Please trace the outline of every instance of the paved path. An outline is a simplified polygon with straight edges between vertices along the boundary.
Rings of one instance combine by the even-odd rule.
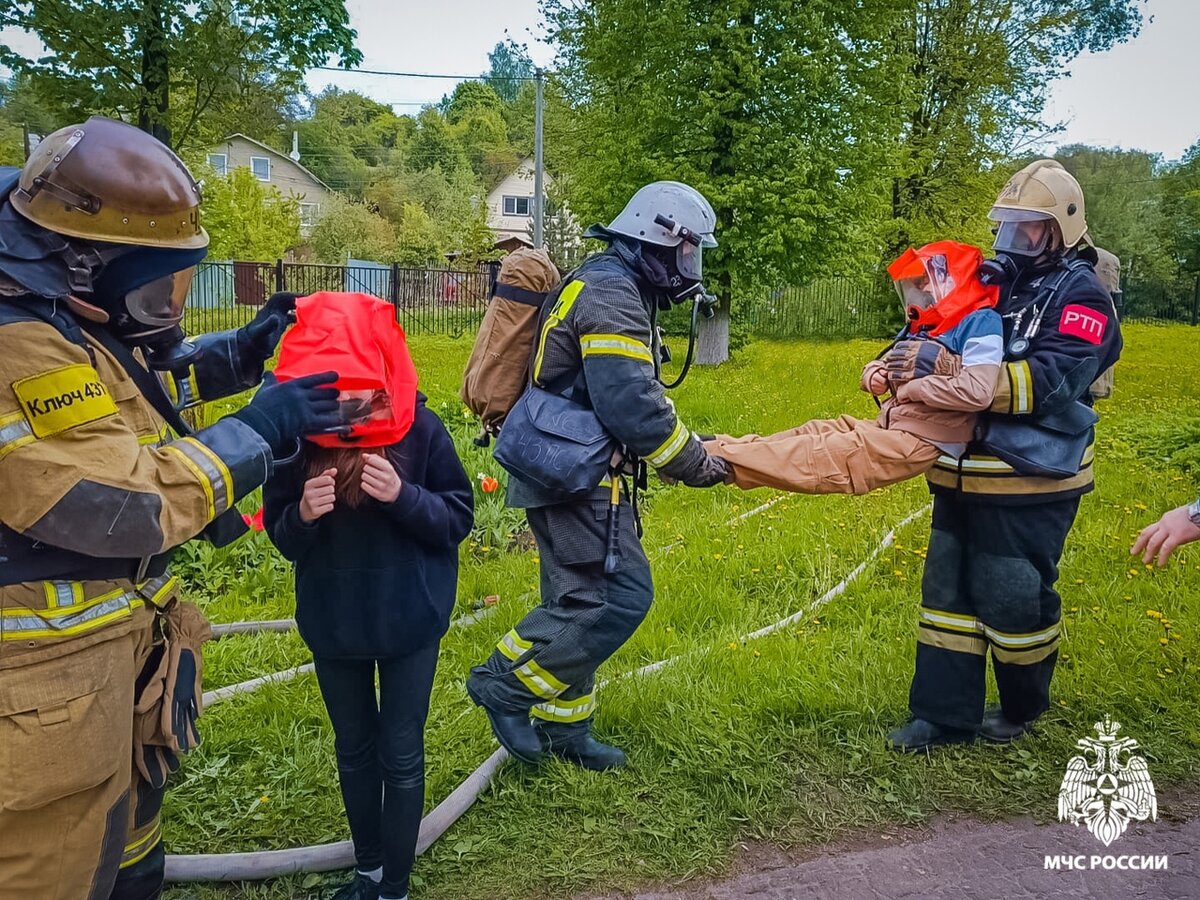
[[[736,868],[743,873],[721,881],[699,881],[594,900],[953,900],[1041,900],[1123,900],[1140,897],[1149,900],[1197,900],[1200,896],[1200,817],[1184,821],[1135,824],[1107,849],[1083,827],[1055,823],[1038,825],[1026,819],[995,823],[942,822],[920,831],[900,832],[863,841],[854,849],[826,851],[805,859],[791,859],[776,849],[747,848]],[[1167,871],[1046,870],[1045,855],[1119,857],[1168,855]]]

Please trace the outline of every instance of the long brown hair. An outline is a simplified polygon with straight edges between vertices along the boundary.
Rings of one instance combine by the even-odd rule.
[[[369,454],[387,456],[384,447],[361,448],[341,447],[329,448],[311,444],[306,448],[305,459],[305,480],[316,477],[329,468],[336,468],[335,491],[337,499],[350,508],[357,508],[366,496],[362,488],[362,473],[364,468],[365,456]]]

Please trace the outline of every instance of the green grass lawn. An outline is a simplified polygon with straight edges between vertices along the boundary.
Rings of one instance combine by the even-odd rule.
[[[684,654],[684,661],[649,676],[618,680],[602,691],[596,731],[629,750],[633,765],[619,774],[597,775],[552,762],[534,772],[510,763],[481,800],[416,866],[413,900],[558,897],[722,870],[740,839],[809,846],[858,828],[921,821],[942,811],[1052,819],[1059,780],[1075,743],[1107,711],[1141,742],[1158,790],[1196,777],[1200,747],[1196,602],[1200,589],[1200,551],[1183,552],[1166,571],[1150,571],[1127,554],[1133,535],[1163,509],[1196,497],[1200,465],[1200,331],[1182,326],[1129,326],[1115,396],[1100,406],[1096,489],[1084,502],[1061,565],[1065,634],[1052,708],[1036,736],[1009,750],[981,746],[910,758],[885,751],[882,735],[905,717],[928,515],[918,517],[848,590],[792,628],[748,644],[736,639],[811,603],[855,568],[893,525],[929,501],[921,481],[862,498],[789,496],[763,513],[729,526],[729,520],[775,496],[772,492],[654,487],[646,506],[646,544],[656,575],[656,603],[640,630],[600,672],[609,679],[653,661]],[[213,852],[287,847],[346,838],[329,728],[313,677],[304,677],[214,706],[203,718],[205,741],[176,778],[164,810],[168,848],[174,852]],[[510,548],[504,535],[514,521],[493,496],[478,495],[485,529],[464,550],[458,603],[463,613],[487,594],[502,598],[493,617],[450,633],[444,641],[427,736],[428,802],[437,803],[495,748],[483,714],[468,703],[464,674],[536,600],[536,551]],[[843,412],[871,416],[874,404],[856,390],[858,370],[879,346],[854,340],[835,343],[753,343],[727,366],[695,370],[674,398],[687,423],[696,431],[764,432]],[[290,574],[261,535],[229,550],[189,550],[181,568],[213,621],[284,617],[293,612]],[[487,452],[473,448],[456,389],[470,341],[420,336],[412,341],[424,391],[459,439],[469,474],[502,474]],[[304,662],[310,657],[296,635],[240,636],[208,645],[205,684],[213,688]],[[174,887],[169,898],[314,898],[341,877],[298,876],[260,885]]]

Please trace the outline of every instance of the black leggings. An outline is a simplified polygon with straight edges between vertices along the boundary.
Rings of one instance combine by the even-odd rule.
[[[382,895],[401,897],[407,893],[424,801],[424,731],[439,648],[437,641],[406,656],[373,660],[318,657],[314,659],[319,686],[333,726],[339,778],[359,870],[370,871],[383,866]],[[379,698],[376,702],[375,679],[376,667],[379,675]]]

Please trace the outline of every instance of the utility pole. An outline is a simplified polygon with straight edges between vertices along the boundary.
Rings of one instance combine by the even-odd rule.
[[[543,100],[544,70],[538,67],[535,71],[535,85],[536,89],[535,100],[534,197],[534,228],[533,235],[535,248],[542,248],[544,244],[544,190],[543,129]]]

